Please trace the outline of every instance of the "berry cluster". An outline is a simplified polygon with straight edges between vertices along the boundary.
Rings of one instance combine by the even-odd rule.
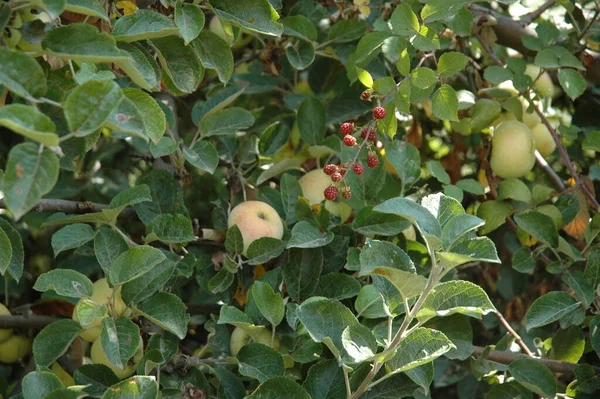
[[[340,192],[338,186],[341,186],[341,193],[343,198],[347,200],[352,197],[352,192],[350,187],[344,179],[346,172],[350,170],[357,175],[362,175],[364,172],[364,167],[362,161],[356,159],[365,145],[368,149],[366,163],[368,167],[373,168],[379,164],[379,158],[373,148],[373,144],[377,142],[376,131],[374,127],[374,120],[360,130],[360,137],[362,140],[359,146],[356,157],[350,163],[342,163],[338,165],[332,164],[326,165],[323,169],[324,173],[331,177],[332,184],[324,190],[324,195],[327,200],[335,200],[338,196]],[[345,122],[340,125],[339,131],[343,136],[343,144],[349,147],[353,147],[357,145],[357,138],[354,134],[358,131],[353,122]],[[379,120],[385,118],[387,113],[384,108],[378,106],[373,109],[372,113],[375,120]],[[361,97],[365,100],[370,100],[370,93],[366,90]]]

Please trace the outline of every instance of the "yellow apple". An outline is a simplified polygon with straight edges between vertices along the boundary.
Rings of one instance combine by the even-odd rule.
[[[94,364],[103,364],[110,368],[117,377],[122,380],[127,378],[134,374],[138,364],[141,360],[143,356],[143,344],[141,340],[138,349],[133,357],[123,369],[121,369],[108,360],[102,348],[101,340],[97,338],[92,345],[90,356]]]
[[[530,129],[534,127],[542,121],[535,111],[529,112],[527,111],[529,107],[529,102],[524,99],[521,97],[520,99],[522,104],[523,110],[523,115],[522,122],[530,128]]]
[[[516,121],[504,121],[495,129],[492,141],[492,148],[490,165],[495,174],[504,178],[515,178],[522,177],[532,169],[535,163],[535,139],[530,129],[523,123]]]
[[[99,336],[101,332],[101,327],[102,317],[96,317],[88,324],[82,325],[83,329],[79,334],[81,338],[88,342],[94,342]],[[80,322],[78,315],[78,310],[89,302],[94,302],[88,299],[83,298],[78,301],[73,311],[72,318],[75,321]]]
[[[299,183],[302,189],[304,197],[309,201],[311,205],[316,205],[325,200],[324,191],[328,186],[332,184],[331,177],[325,174],[321,168],[310,171],[299,179]],[[325,208],[331,213],[339,217],[343,223],[349,218],[352,212],[352,208],[346,202],[327,201],[325,203]]]
[[[14,363],[27,355],[31,352],[32,340],[26,337],[17,335],[13,335],[8,339],[0,344],[0,363]]]
[[[545,157],[553,153],[556,148],[556,144],[549,130],[543,123],[539,123],[531,129],[534,136],[535,140],[536,149],[540,152],[541,155]]]
[[[247,251],[250,244],[254,241],[260,238],[267,237],[282,239],[284,230],[282,222],[280,217],[275,209],[267,203],[259,201],[248,201],[240,203],[231,212],[228,219],[228,227],[232,227],[233,225],[237,225],[242,235],[244,244],[243,255],[247,255]]]
[[[230,355],[235,356],[238,354],[242,347],[249,343],[256,342],[267,346],[271,346],[271,331],[265,328],[256,330],[256,332],[251,335],[237,326],[231,334],[230,343]],[[272,348],[279,349],[280,345],[279,339],[276,334]]]
[[[64,387],[69,387],[75,385],[75,383],[73,377],[66,371],[64,369],[59,363],[56,362],[51,365],[50,370],[51,372],[57,376],[62,383],[63,383]]]
[[[552,97],[554,92],[554,85],[552,80],[550,76],[547,72],[543,72],[537,81],[536,79],[540,73],[541,68],[533,64],[529,64],[526,68],[525,74],[531,77],[535,82],[533,87],[536,92],[541,96],[546,97]]]
[[[6,44],[9,48],[14,49],[20,41],[22,37],[22,35],[20,31],[16,29],[10,27],[6,28],[8,29],[9,34],[4,37]]]
[[[12,336],[14,330],[10,329],[0,329],[0,343],[5,341]],[[11,314],[7,307],[0,303],[0,316],[10,316]]]

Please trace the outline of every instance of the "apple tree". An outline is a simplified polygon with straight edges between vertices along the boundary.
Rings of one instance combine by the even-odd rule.
[[[373,398],[596,398],[600,396],[600,222],[598,198],[600,135],[600,2],[593,0],[10,0],[0,3],[0,389],[0,398],[101,398],[105,399],[206,398],[364,399]]]

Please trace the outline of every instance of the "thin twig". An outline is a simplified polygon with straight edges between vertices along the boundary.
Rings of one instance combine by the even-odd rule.
[[[500,312],[496,311],[495,314],[498,318],[504,327],[515,339],[517,343],[525,353],[529,356],[534,357],[534,353],[529,349],[520,336],[510,325],[508,322]]]
[[[530,24],[533,21],[541,16],[544,12],[550,8],[555,4],[556,0],[548,0],[537,9],[529,13],[524,15],[521,17],[521,21],[526,24]]]

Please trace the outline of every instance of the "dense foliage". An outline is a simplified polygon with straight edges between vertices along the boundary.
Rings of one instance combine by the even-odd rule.
[[[192,0],[10,0],[0,4],[0,306],[0,398],[303,398],[324,399],[390,398],[597,398],[600,394],[600,219],[595,191],[600,175],[599,82],[600,4],[591,0]]]

